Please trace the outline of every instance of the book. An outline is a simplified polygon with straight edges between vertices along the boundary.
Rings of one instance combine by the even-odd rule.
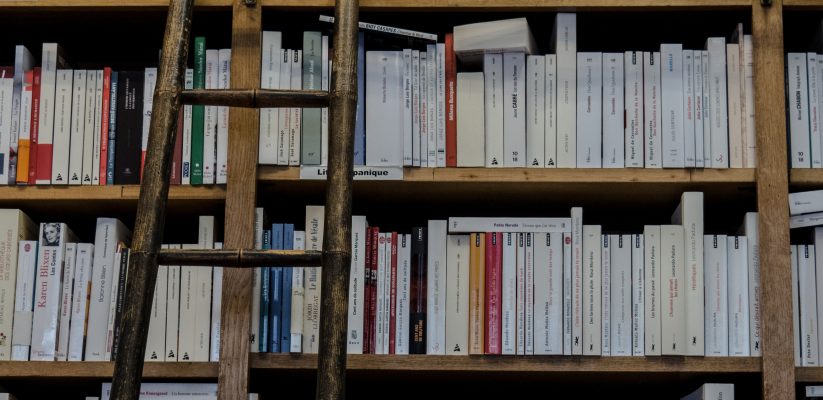
[[[456,217],[450,217],[448,220],[448,233],[496,232],[515,232],[519,233],[534,232],[538,233],[543,232],[567,232],[571,231],[571,222],[569,218],[504,218]]]
[[[38,240],[20,240],[18,247],[17,278],[15,290],[14,319],[12,338],[11,360],[18,361],[29,361],[32,331],[35,279],[37,264]]]
[[[681,400],[734,400],[734,385],[732,384],[706,383],[690,394],[682,398]]]
[[[485,319],[486,314],[485,285],[485,271],[486,233],[471,233],[469,240],[469,283],[468,287],[469,291],[468,338],[468,354],[484,354],[486,341],[484,335],[487,329]]]
[[[479,63],[482,59],[482,55],[486,53],[494,53],[517,52],[532,54],[536,51],[537,47],[526,17],[459,25],[454,26],[454,51],[461,63],[466,64]]]
[[[446,273],[447,256],[446,251],[447,221],[441,220],[429,220],[426,233],[427,241],[427,283],[426,302],[427,306],[426,323],[426,354],[446,354],[445,336],[446,332]]]
[[[84,342],[87,334],[88,316],[89,305],[91,301],[92,271],[94,248],[93,243],[79,243],[77,246],[73,288],[71,312],[71,324],[69,328],[68,357],[68,361],[82,361],[84,353]]]
[[[483,73],[479,72],[471,73],[457,73],[456,103],[456,167],[483,167],[485,155],[485,133],[484,116],[485,112],[484,105],[484,82]]]
[[[472,279],[477,275],[472,275],[474,264],[473,264],[471,240],[469,235],[447,235],[447,255],[446,280],[447,284],[446,293],[446,354],[455,355],[469,355],[470,343],[477,345],[476,338],[472,341],[469,332],[476,332],[475,327],[470,330],[470,318],[476,315],[469,312],[474,310],[469,305],[476,300],[471,296],[476,294],[471,285]],[[470,297],[466,301],[467,293]]]
[[[791,215],[796,215],[823,212],[823,190],[813,190],[807,191],[789,193],[789,211]]]
[[[577,107],[576,85],[577,65],[577,26],[576,13],[557,13],[555,19],[554,27],[552,31],[551,50],[556,54],[557,62],[557,168],[573,168],[577,166],[577,139],[576,135],[577,129],[576,107]]]
[[[410,307],[409,354],[426,354],[427,345],[426,341],[427,323],[427,278],[428,270],[427,263],[428,259],[427,254],[427,231],[425,227],[413,227],[412,232],[411,263],[411,284]]]
[[[728,289],[729,285],[728,272],[727,235],[704,235],[704,241],[705,289],[706,293],[705,310],[705,325],[706,330],[705,341],[705,356],[729,356],[729,326]]]
[[[16,290],[21,279],[25,282],[34,277],[33,270],[30,276],[22,276],[27,270],[20,268],[18,257],[22,255],[18,244],[36,238],[37,234],[37,225],[22,211],[18,209],[0,209],[0,339],[0,360],[10,360],[12,356],[13,322],[16,312],[16,299],[22,296],[28,296],[24,293],[17,294]],[[24,292],[30,288],[23,288]],[[29,285],[34,283],[29,281]]]

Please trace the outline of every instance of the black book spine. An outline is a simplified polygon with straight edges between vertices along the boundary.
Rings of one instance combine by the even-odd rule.
[[[427,288],[427,259],[426,248],[427,244],[426,229],[422,227],[414,227],[412,231],[411,256],[411,272],[410,319],[409,346],[409,354],[426,354],[426,322],[427,304],[426,300]]]
[[[118,75],[117,108],[115,151],[115,184],[140,184],[140,166],[142,150],[143,95],[144,71],[120,71]]]
[[[118,351],[120,328],[120,323],[122,312],[122,307],[124,302],[127,279],[129,256],[129,248],[123,247],[120,254],[119,267],[120,270],[118,282],[118,289],[116,302],[112,350],[111,361],[115,360]]]

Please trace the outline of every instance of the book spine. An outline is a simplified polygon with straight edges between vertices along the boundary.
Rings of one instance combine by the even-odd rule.
[[[268,319],[268,333],[267,337],[268,345],[267,351],[276,353],[280,351],[280,329],[282,314],[282,267],[273,267],[268,268],[269,272],[268,289],[267,291],[269,304],[267,309]],[[284,224],[273,224],[271,232],[271,242],[270,249],[275,250],[283,250],[283,246]]]
[[[743,64],[742,86],[746,88],[743,103],[746,111],[743,116],[745,122],[745,131],[746,145],[744,149],[745,162],[744,168],[754,168],[757,166],[756,141],[754,90],[754,70],[752,35],[744,35],[741,65]],[[818,87],[823,91],[823,58],[818,57]],[[823,107],[818,106],[818,121],[823,122]],[[823,105],[823,96],[819,96],[819,100]],[[823,137],[821,140],[821,150],[823,150]]]
[[[68,361],[82,361],[84,342],[88,320],[88,311],[90,303],[92,270],[92,263],[94,248],[93,244],[87,243],[79,243],[77,246],[77,256],[75,264],[74,285],[72,298],[71,317],[72,322],[70,326],[68,352]]]
[[[35,284],[37,266],[38,240],[21,240],[18,245],[17,276],[15,295],[14,320],[11,343],[11,361],[29,361],[32,334]],[[20,119],[23,124],[24,120]]]
[[[371,233],[371,242],[369,270],[370,293],[369,311],[368,315],[369,321],[369,353],[373,354],[377,354],[377,349],[378,315],[380,309],[378,306],[378,298],[380,295],[378,289],[379,282],[378,277],[378,272],[380,261],[380,232],[378,227],[373,227]]]
[[[746,357],[750,355],[748,280],[747,247],[745,236],[729,236],[727,240],[729,294],[729,355]],[[818,365],[817,328],[816,297],[814,273],[815,245],[806,245],[800,250],[798,269],[800,281],[799,292],[801,301],[800,306],[801,329],[804,365]]]
[[[411,281],[411,234],[400,235],[398,254],[397,299],[397,313],[395,347],[395,354],[400,354],[405,355],[409,354],[409,345],[408,336],[409,328]],[[460,308],[463,310],[462,316],[455,321],[462,325],[463,338],[468,338],[466,324],[468,311],[466,307],[468,303],[463,301]],[[466,293],[468,284],[468,276],[466,272],[465,260],[461,269],[464,273],[461,277],[462,280],[459,289],[459,293]],[[463,339],[461,349],[467,349],[467,344],[465,339]],[[447,337],[451,328],[447,318]],[[447,289],[447,295],[449,294],[451,289]],[[464,254],[463,261],[467,258]],[[452,342],[447,340],[447,345]]]
[[[389,311],[388,316],[388,345],[387,354],[395,354],[396,338],[396,328],[397,310],[396,306],[397,296],[397,241],[398,239],[396,231],[390,234],[391,242],[389,243],[390,251],[388,252],[389,258],[387,262],[389,269],[389,281],[388,285],[389,289],[388,306]]]
[[[301,151],[301,165],[320,165],[321,161],[321,110],[317,108],[304,108],[302,112]],[[303,32],[302,84],[302,90],[321,90],[322,38],[320,32]]]
[[[584,255],[583,242],[584,235],[582,217],[582,208],[574,206],[571,210],[571,268],[572,286],[571,290],[572,296],[571,302],[572,334],[572,355],[583,355],[583,323],[584,319],[583,292],[584,269],[583,264]]]
[[[625,145],[623,120],[626,109],[624,105],[624,53],[603,53],[602,81],[603,85],[602,119],[603,123],[603,168],[621,168],[625,167],[624,145]]]
[[[534,354],[534,290],[534,233],[526,233],[525,262],[526,266],[525,273],[525,337],[525,354],[530,356]]]
[[[525,334],[526,304],[526,233],[517,233],[516,261],[516,318],[515,323],[516,345],[516,355],[524,355],[526,342]]]
[[[358,39],[357,62],[357,111],[355,121],[354,148],[354,165],[365,165],[365,145],[366,141],[365,118],[365,89],[366,75],[365,64],[366,60],[365,49],[365,37],[363,32],[358,32]]]
[[[412,139],[411,148],[412,166],[419,167],[421,164],[420,154],[421,156],[421,110],[420,59],[420,50],[412,50],[411,70],[412,88],[411,108],[412,126]],[[360,102],[359,96],[357,101]]]
[[[366,165],[375,166],[403,166],[403,131],[402,127],[403,99],[402,85],[403,81],[402,64],[402,52],[396,51],[388,51],[382,52],[368,51],[366,57],[367,66],[366,77],[366,127],[373,132],[383,132],[379,134],[366,135]]]
[[[545,103],[545,135],[544,139],[545,143],[544,158],[545,162],[543,166],[547,168],[553,168],[557,167],[557,111],[558,97],[557,62],[557,56],[554,54],[546,54]]]
[[[12,338],[15,304],[18,263],[18,240],[34,237],[33,224],[20,210],[2,210],[0,214],[0,254],[0,295],[0,333],[0,337],[6,338],[0,342],[0,360],[10,360],[12,345],[10,338]],[[7,105],[11,108],[10,100]],[[31,229],[25,225],[30,225]]]
[[[470,310],[469,304],[474,300],[470,297],[470,302],[466,302],[466,294],[474,295],[474,291],[470,291],[471,274],[470,265],[471,260],[470,235],[448,235],[447,240],[447,265],[446,272],[447,276],[446,303],[448,305],[446,319],[446,334],[447,354],[454,355],[469,355],[469,332]]]
[[[711,126],[710,130],[711,144],[711,168],[729,168],[729,131],[727,103],[727,73],[726,65],[727,61],[725,39],[721,37],[709,37],[706,43],[708,54],[709,102],[709,113]],[[810,166],[808,152],[801,154],[794,152],[795,141],[792,141],[792,163],[792,167]],[[806,90],[803,90],[802,109],[805,115],[803,119],[805,126],[805,149],[808,149],[808,119]],[[800,155],[803,160],[800,164],[795,164],[801,159],[795,159],[793,155]],[[805,69],[803,69],[802,83],[805,87]],[[790,70],[792,71],[791,65],[792,57],[789,56]],[[802,58],[805,64],[805,57],[802,57],[802,53],[798,53]],[[796,82],[789,78],[789,82]]]
[[[660,86],[661,102],[660,100],[662,122],[660,132],[660,139],[662,147],[662,166],[668,168],[683,168],[685,164],[685,140],[683,106],[684,93],[683,82],[683,53],[682,44],[661,44],[660,49]]]
[[[427,234],[428,244],[427,307],[427,324],[426,339],[427,349],[426,354],[445,354],[446,302],[446,250],[447,220],[429,220]]]
[[[610,275],[611,311],[611,343],[611,356],[632,356],[632,265],[631,261],[632,243],[632,235],[610,235],[611,251],[611,271]]]
[[[181,179],[182,149],[184,125],[184,111],[182,107],[178,111],[176,121],[173,152],[172,156],[170,176],[170,185],[180,185],[182,181]]]
[[[576,135],[577,127],[576,109],[577,105],[577,34],[576,13],[557,13],[553,33],[554,48],[557,56],[557,91],[558,95],[557,110],[557,166],[561,168],[573,168],[577,166],[577,139]]]
[[[59,307],[61,296],[61,290],[60,283],[63,272],[66,241],[72,236],[65,224],[55,223],[41,223],[40,232],[40,243],[37,260],[37,272],[35,285],[33,322],[31,335],[31,361],[56,361],[57,335],[59,327]]]
[[[534,317],[534,354],[548,354],[549,340],[548,332],[550,324],[549,319],[549,299],[550,283],[549,271],[550,265],[549,252],[551,248],[549,243],[550,237],[545,233],[536,233],[534,236],[534,281],[542,284],[535,285],[534,290],[534,309],[536,313]]]
[[[142,115],[142,132],[140,168],[140,175],[142,179],[146,153],[148,146],[148,141],[151,122],[152,110],[154,97],[153,95],[157,79],[157,68],[145,68],[145,71],[143,85],[143,94],[144,92],[142,107],[143,112]]]
[[[685,162],[685,166],[691,168],[696,167],[695,120],[695,93],[694,50],[683,50],[682,80],[683,90],[683,117]]]
[[[584,278],[583,285],[583,322],[582,331],[583,355],[601,355],[602,350],[601,331],[601,293],[602,289],[601,282],[601,258],[602,252],[601,243],[602,237],[600,225],[584,225],[582,238],[583,266],[582,264]]]
[[[74,278],[77,256],[77,243],[67,243],[65,247],[64,265],[61,282],[61,288],[59,302],[59,316],[57,330],[57,336],[56,351],[55,355],[56,361],[67,361],[68,357],[69,335],[70,321],[72,314],[72,299]]]
[[[192,105],[192,112],[191,156],[191,164],[190,183],[193,185],[199,185],[204,183],[203,177],[204,171],[204,140],[205,118],[205,106],[201,105]],[[193,89],[205,89],[206,73],[206,58],[205,37],[195,37],[194,42],[194,51]]]
[[[424,111],[427,115],[426,119],[427,125],[426,131],[427,135],[425,139],[427,140],[426,149],[427,167],[432,168],[437,167],[437,149],[438,127],[438,78],[437,69],[439,57],[438,58],[437,44],[428,44],[427,47],[426,82],[427,94],[427,106]],[[368,146],[367,148],[367,158],[368,156]]]
[[[617,246],[611,235],[602,234],[601,239],[601,308],[601,356],[612,356],[611,340],[612,328],[611,301],[612,301],[611,282],[611,263],[613,246]]]
[[[761,295],[759,245],[758,213],[754,212],[746,213],[744,227],[748,248],[747,253],[748,257],[749,279],[749,303],[750,325],[750,355],[754,357],[761,355],[761,334],[762,318],[760,314],[761,310]],[[823,323],[823,307],[818,307],[818,333]],[[818,284],[818,291],[823,290],[823,273],[817,274]],[[823,230],[818,234],[818,229],[816,227],[815,234],[816,238],[819,234],[823,235]],[[823,265],[823,254],[821,254],[821,265]],[[821,243],[823,243],[823,237],[821,237]],[[819,297],[823,297],[822,292]]]
[[[263,31],[262,38],[261,79],[261,88],[266,89],[279,89],[280,69],[281,63],[279,59],[281,49],[282,37],[281,32],[271,31]],[[278,110],[274,108],[263,108],[260,112],[258,163],[266,165],[274,165],[278,164],[277,155],[278,145]]]
[[[577,146],[576,167],[581,168],[602,168],[602,64],[602,52],[582,52],[577,54],[577,86],[579,90],[577,98]]]
[[[661,288],[661,298],[663,302],[661,325],[661,354],[666,355],[684,355],[686,350],[686,304],[685,297],[680,289],[685,282],[684,239],[684,228],[680,225],[662,225],[660,237],[661,262],[660,266]]]
[[[484,333],[488,329],[484,321],[485,314],[484,310],[486,305],[484,293],[485,285],[484,280],[485,276],[484,267],[485,255],[487,251],[487,246],[486,239],[487,233],[474,233],[470,235],[469,244],[469,329],[468,354],[484,354],[484,343],[485,343]],[[488,343],[486,343],[485,347],[489,348]],[[493,250],[489,253],[493,254]]]
[[[454,40],[452,32],[445,35],[445,73],[446,85],[445,90],[447,111],[446,112],[446,167],[456,167],[458,150],[457,147],[457,120],[456,109],[457,90],[456,86],[457,74],[456,61],[454,51]]]
[[[712,164],[712,160],[711,156],[712,152],[711,146],[712,146],[711,136],[712,122],[710,116],[711,105],[710,101],[711,93],[709,65],[709,54],[707,50],[702,50],[701,54],[703,89],[703,99],[702,106],[703,110],[702,114],[703,124],[703,146],[704,168],[709,168]]]
[[[193,105],[183,105],[183,112],[184,126],[182,134],[183,138],[181,184],[186,185],[191,184],[192,168],[193,140]],[[184,89],[193,89],[193,69],[186,69],[184,77]]]
[[[427,299],[426,295],[427,291],[427,273],[428,275],[426,248],[426,228],[422,227],[416,227],[412,229],[411,273],[410,319],[409,342],[409,354],[426,354],[426,336],[427,328],[426,324],[427,318]]]
[[[33,88],[34,70],[25,71],[22,81],[19,130],[17,156],[16,175],[16,184],[26,184],[28,181],[28,171],[30,162],[31,132],[31,124],[33,101]]]
[[[229,107],[221,106],[217,108],[216,125],[217,125],[216,138],[216,161],[215,184],[227,184],[228,149],[229,117]],[[218,52],[218,78],[217,87],[220,89],[230,89],[230,77],[231,49],[220,49]]]
[[[256,353],[260,351],[260,321],[261,317],[260,313],[262,292],[262,276],[266,268],[264,267],[257,267],[253,269],[251,293],[251,303],[250,351]],[[256,206],[254,220],[254,248],[261,251],[263,248],[264,223],[266,218],[264,209]]]
[[[545,163],[546,95],[546,56],[534,56],[527,56],[526,70],[524,75],[526,83],[526,143],[525,148],[526,166],[536,168],[542,168]]]
[[[107,185],[108,146],[109,142],[109,133],[111,117],[111,93],[112,73],[111,68],[105,67],[103,70],[102,98],[101,121],[101,129],[99,133],[99,139],[100,143],[99,150],[99,164],[97,165],[99,169],[99,185]]]
[[[291,345],[291,314],[292,300],[291,296],[292,290],[293,268],[283,268],[283,278],[282,276],[283,287],[281,292],[283,297],[282,300],[281,317],[280,346],[281,352],[288,353]],[[284,224],[284,242],[283,246],[284,250],[290,250],[294,249],[294,241],[295,233],[293,224]]]
[[[73,74],[73,70],[63,69],[57,70],[55,90],[54,127],[53,148],[57,150],[53,152],[50,175],[52,179],[50,183],[57,185],[64,185],[68,183],[69,154],[70,145],[72,104]],[[8,148],[7,143],[2,142],[6,140],[2,133],[2,126],[0,126],[0,148]],[[0,174],[0,181],[5,181],[2,174]],[[7,162],[5,156],[3,162]]]
[[[58,61],[59,57],[58,53],[59,49],[57,43],[43,43],[42,61],[39,97],[39,109],[37,151],[36,175],[30,177],[30,184],[51,184],[53,144],[56,111],[55,102]]]
[[[501,338],[502,322],[501,318],[502,314],[501,294],[502,292],[502,256],[503,234],[499,232],[487,232],[485,239],[485,267],[481,269],[485,275],[483,291],[485,291],[484,302],[480,305],[484,308],[480,312],[485,312],[484,319],[484,354],[502,354],[502,342]]]
[[[222,298],[223,276],[223,267],[213,267],[211,299],[211,313],[210,317],[211,321],[210,337],[209,358],[209,362],[219,362],[220,354],[220,342],[221,320]],[[223,243],[217,242],[213,244],[215,249],[223,249]],[[271,334],[275,336],[279,336],[279,331]]]
[[[483,116],[485,112],[483,98],[484,89],[482,72],[457,74],[457,97],[456,102],[457,122],[456,145],[459,150],[456,155],[458,167],[483,167],[485,155],[485,129]]]
[[[562,233],[563,246],[562,251],[562,274],[563,278],[562,287],[562,294],[563,298],[562,303],[563,312],[562,317],[562,355],[572,355],[573,348],[572,344],[573,330],[573,285],[572,262],[573,258],[572,243],[572,237],[571,233]]]
[[[792,315],[793,319],[793,332],[800,332],[799,314],[798,279],[798,248],[801,246],[795,245],[790,245],[792,269],[791,273],[792,283],[792,297],[793,311]],[[792,335],[794,344],[794,355],[795,367],[801,367],[801,357],[800,335],[796,333]]]
[[[502,239],[501,298],[501,354],[512,355],[516,353],[516,296],[517,284],[516,277],[517,233],[503,233]]]
[[[305,294],[305,289],[303,284],[304,276],[304,268],[294,268],[292,272],[292,288],[290,346],[289,352],[294,353],[299,353],[302,351],[303,334],[303,310]],[[304,231],[294,231],[294,250],[305,250],[306,236]]]
[[[303,116],[301,108],[292,108],[288,110],[290,114],[289,121],[289,141],[290,145],[288,153],[288,165],[295,166],[300,165],[301,147],[300,132],[302,124],[302,120]],[[298,89],[302,87],[302,59],[303,55],[302,50],[290,51],[291,62],[290,75],[291,89]]]
[[[703,192],[685,192],[682,196],[678,223],[683,223],[685,237],[685,252],[684,256],[686,284],[685,288],[686,344],[686,355],[704,355],[704,314],[705,310],[704,301],[704,256],[703,241],[704,227]]]
[[[277,133],[278,137],[277,160],[277,165],[289,165],[289,155],[291,150],[290,135],[291,121],[291,108],[280,108],[276,110],[278,114],[277,123]],[[291,89],[291,68],[292,64],[291,60],[293,56],[293,50],[281,49],[279,61],[280,63],[280,72],[279,83],[280,89]]]
[[[203,148],[203,184],[215,184],[216,160],[216,147],[218,106],[205,106],[204,115]],[[205,74],[205,89],[217,89],[219,78],[219,50],[215,49],[206,49]]]
[[[168,274],[167,281],[166,320],[165,343],[164,360],[168,362],[178,360],[179,350],[179,336],[181,301],[181,266],[177,265],[172,265],[167,268]],[[182,246],[173,244],[168,247],[173,249],[178,249]]]
[[[740,45],[736,43],[726,43],[727,94],[728,130],[728,142],[729,168],[743,168],[743,145],[742,106],[741,102]],[[811,135],[819,137],[816,118],[817,111],[816,67],[816,58],[812,52],[813,56],[808,61],[809,65],[813,65],[809,79],[809,107]],[[811,143],[816,145],[814,138]],[[810,90],[815,87],[814,93]]]
[[[503,139],[504,167],[525,167],[527,162],[526,157],[526,124],[527,118],[524,108],[528,108],[524,101],[519,101],[526,92],[526,62],[524,53],[503,53],[503,62]]]
[[[304,319],[304,332],[302,348],[303,352],[308,354],[317,353],[318,349],[320,314],[321,274],[320,268],[316,267],[305,268],[305,275],[304,279],[305,289],[305,302],[303,311]],[[318,251],[322,250],[324,226],[324,210],[323,206],[306,206],[306,250],[313,250]]]
[[[484,107],[485,111],[485,167],[502,167],[504,158],[504,117],[503,80],[503,54],[484,54],[484,64],[483,68],[485,85]]]
[[[106,185],[114,185],[116,151],[115,142],[116,137],[117,113],[117,97],[119,81],[119,75],[117,71],[111,71],[111,78],[109,98],[109,111],[108,134],[107,139],[108,141],[106,159]]]
[[[119,71],[118,78],[118,125],[116,143],[116,159],[115,184],[138,184],[140,180],[140,171],[142,127],[142,114],[145,71]],[[84,165],[84,185],[86,176]],[[86,159],[87,152],[84,156],[84,164]]]
[[[23,117],[22,112],[24,106],[23,95],[24,77],[26,73],[30,71],[34,63],[33,56],[24,45],[17,45],[15,48],[15,55],[13,87],[11,127],[11,132],[9,156],[9,177],[8,184],[12,185],[17,183],[17,166],[19,154],[19,142],[20,134],[25,128],[26,124]],[[0,181],[0,184],[7,184],[5,182]],[[30,107],[30,103],[24,107]]]
[[[436,148],[437,153],[436,160],[436,167],[446,167],[446,115],[447,111],[446,98],[446,69],[445,64],[446,52],[444,43],[437,43],[436,47],[437,55],[435,68],[437,85],[436,87],[437,103],[437,125]]]
[[[661,227],[648,225],[644,227],[644,294],[645,314],[644,323],[645,331],[644,336],[645,348],[644,352],[646,356],[661,355],[661,279],[660,261],[661,262]]]
[[[321,91],[329,92],[331,61],[329,55],[329,37],[323,34],[321,44],[322,51],[321,64]],[[327,107],[321,108],[321,132],[320,151],[321,155],[320,160],[320,165],[328,165],[329,137],[329,111]]]
[[[695,143],[695,166],[698,168],[705,168],[704,151],[705,146],[704,137],[704,109],[705,105],[704,100],[704,90],[708,90],[703,85],[703,81],[705,73],[703,62],[703,52],[699,50],[693,50],[693,68],[694,74],[692,83],[693,89],[693,104],[694,102],[693,116]]]
[[[28,172],[27,185],[35,185],[39,164],[39,160],[38,156],[40,147],[39,140],[40,119],[44,117],[41,111],[41,87],[41,82],[42,72],[41,68],[33,68],[32,101],[30,123],[30,139]]]
[[[128,263],[130,251],[129,247],[122,247],[120,253],[116,257],[119,263],[119,271],[115,277],[117,285],[113,290],[109,314],[107,340],[106,361],[112,361],[116,359],[119,348],[120,325],[122,306],[124,301],[125,295],[126,280],[128,272]]]
[[[644,260],[645,258],[644,239],[644,234],[634,234],[631,239],[632,241],[631,253],[632,299],[632,356],[643,356],[645,349],[645,276]]]
[[[96,83],[94,97],[94,121],[93,130],[91,134],[92,138],[91,155],[92,159],[91,164],[91,177],[92,175],[91,185],[99,185],[100,181],[100,172],[99,167],[101,159],[100,158],[102,121],[103,105],[103,85],[104,83],[103,70],[95,70],[96,78]]]
[[[705,342],[705,356],[728,356],[729,334],[728,336],[729,321],[728,294],[727,239],[726,235],[704,235],[704,241],[706,305],[705,320],[706,333]]]
[[[146,350],[144,356],[144,361],[151,362],[157,362],[164,361],[166,325],[166,314],[167,308],[166,303],[168,298],[167,294],[168,284],[168,266],[160,265],[158,269],[151,309],[149,317],[149,328],[146,341]],[[168,245],[162,245],[162,248],[169,249]]]
[[[347,340],[347,354],[363,354],[364,302],[365,290],[364,285],[366,242],[367,238],[366,229],[366,218],[362,216],[352,216],[352,253],[349,283],[349,296],[347,325],[348,329]]]
[[[643,65],[644,71],[643,75],[644,81],[644,145],[645,155],[644,162],[646,168],[662,168],[662,147],[660,135],[661,124],[662,122],[661,116],[660,91],[661,79],[660,56],[660,52],[643,52],[644,61]]]

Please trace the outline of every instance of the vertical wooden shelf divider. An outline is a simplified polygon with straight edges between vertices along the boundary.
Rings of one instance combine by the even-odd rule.
[[[224,231],[225,247],[229,249],[253,249],[254,208],[256,204],[259,118],[258,109],[232,108],[229,115],[228,168]],[[221,316],[220,353],[218,399],[223,400],[247,400],[249,389],[249,365],[252,271],[248,269],[226,268],[224,272]],[[260,87],[262,14],[260,5],[253,1],[247,6],[247,0],[233,0],[231,76],[230,88],[235,89],[254,89]]]
[[[752,23],[754,58],[755,100],[757,143],[757,201],[759,216],[761,303],[762,386],[764,400],[783,400],[795,398],[795,376],[792,334],[791,272],[789,242],[788,189],[787,152],[784,85],[782,0],[774,0],[771,6],[762,6],[759,0],[753,0]]]

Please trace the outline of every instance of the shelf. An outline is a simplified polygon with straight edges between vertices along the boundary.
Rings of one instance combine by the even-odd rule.
[[[0,187],[0,203],[15,201],[20,202],[45,201],[49,202],[62,201],[70,202],[75,201],[115,201],[119,200],[136,201],[139,195],[139,185],[112,185],[110,186],[18,186]],[[170,187],[169,200],[224,200],[226,191],[224,186],[180,186],[176,185]]]
[[[797,8],[803,8],[807,9],[812,8],[823,9],[823,1],[819,0],[784,0],[783,3],[784,8],[790,8],[788,9]]]
[[[823,169],[799,168],[790,169],[789,183],[790,185],[805,186],[823,186]]]
[[[114,367],[114,362],[38,362],[2,361],[0,365],[0,376],[4,379],[107,379],[111,379]],[[181,362],[153,363],[145,363],[143,374],[144,378],[152,379],[156,378],[169,379],[216,379],[218,374],[218,364],[206,362]]]
[[[359,3],[362,9],[437,9],[441,10],[456,9],[533,10],[549,10],[558,9],[569,10],[592,9],[642,9],[659,7],[664,8],[743,8],[752,6],[751,1],[741,0],[597,0],[422,0],[411,2],[404,0],[363,0]],[[262,5],[281,8],[294,7],[310,8],[325,7],[333,7],[333,0],[261,0]]]
[[[795,367],[795,378],[796,382],[810,383],[817,382],[823,382],[823,367]]]
[[[11,0],[0,2],[0,9],[15,8],[59,9],[86,8],[127,9],[132,8],[168,8],[169,4],[169,0]],[[229,0],[194,0],[195,7],[231,7],[233,1]]]

